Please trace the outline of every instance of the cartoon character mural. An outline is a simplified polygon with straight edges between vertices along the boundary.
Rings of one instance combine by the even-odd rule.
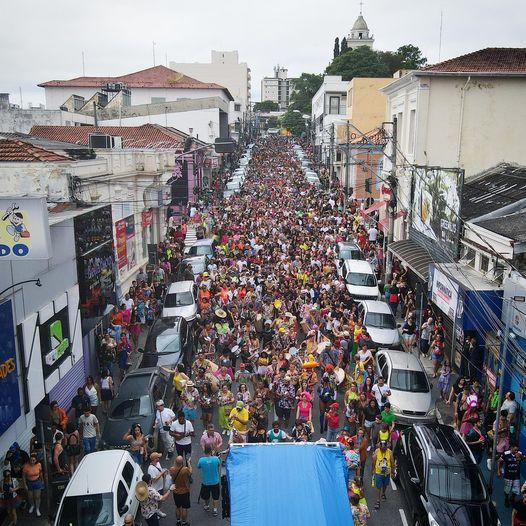
[[[12,204],[6,211],[2,219],[3,222],[8,222],[6,229],[9,235],[13,237],[13,242],[18,242],[22,238],[30,238],[30,233],[24,223],[24,218],[23,213],[18,211],[20,207],[16,203],[12,203]]]

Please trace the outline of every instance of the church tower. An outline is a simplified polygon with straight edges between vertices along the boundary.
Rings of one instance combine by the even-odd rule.
[[[348,49],[355,49],[361,46],[367,46],[371,48],[373,47],[374,40],[374,36],[370,34],[368,26],[363,17],[362,12],[363,3],[361,0],[360,5],[360,13],[353,26],[350,32],[346,38],[347,44]]]

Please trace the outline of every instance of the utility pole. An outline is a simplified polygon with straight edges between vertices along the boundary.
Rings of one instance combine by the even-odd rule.
[[[330,143],[329,158],[329,188],[331,187],[333,174],[333,161],[334,163],[333,154],[334,149],[335,133],[335,125],[333,122],[331,125]]]
[[[397,198],[396,194],[397,182],[396,164],[397,154],[397,118],[393,117],[392,146],[392,150],[390,158],[392,166],[391,167],[391,172],[388,178],[391,192],[391,198],[388,204],[388,221],[387,244],[387,251],[384,255],[386,263],[385,274],[385,282],[386,284],[390,283],[392,276],[392,253],[389,249],[389,247],[393,241],[394,233],[394,223],[397,204]]]
[[[346,154],[345,177],[344,200],[344,210],[343,208],[344,214],[347,210],[349,198],[350,171],[350,124],[347,120],[346,129]]]

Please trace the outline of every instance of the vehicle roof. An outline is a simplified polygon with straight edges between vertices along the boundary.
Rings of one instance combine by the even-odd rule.
[[[396,369],[403,369],[417,371],[423,371],[423,367],[421,363],[417,357],[411,353],[396,350],[386,349],[388,350],[378,351],[386,355],[389,359],[393,368]]]
[[[365,273],[374,274],[374,272],[369,262],[362,260],[345,260],[345,265],[348,271]]]
[[[435,464],[442,464],[447,466],[462,465],[467,462],[472,463],[471,455],[466,445],[454,428],[443,424],[435,423],[424,424],[415,424],[413,427],[423,446],[427,457],[430,463]]]
[[[167,293],[171,294],[181,292],[185,292],[189,290],[191,290],[194,285],[194,281],[188,280],[184,280],[186,281],[181,281],[172,283],[169,287]]]
[[[356,243],[352,241],[342,241],[338,242],[338,244],[339,247],[344,248],[350,247],[351,248],[355,248],[361,251],[361,250],[357,244],[358,243]]]
[[[388,304],[382,301],[376,300],[364,300],[360,302],[364,305],[364,306],[368,312],[375,312],[379,313],[392,314],[392,311]]]
[[[192,246],[211,245],[213,244],[214,240],[213,238],[206,238],[204,239],[200,239],[195,241],[192,245]]]
[[[197,262],[201,261],[202,262],[206,262],[206,255],[192,255],[188,256],[185,256],[181,262]]]
[[[113,450],[98,451],[85,456],[80,462],[67,487],[65,492],[66,496],[77,496],[89,494],[95,494],[112,492],[115,479],[119,476],[120,471],[120,467],[127,459],[133,464],[133,460],[127,451],[117,449]]]

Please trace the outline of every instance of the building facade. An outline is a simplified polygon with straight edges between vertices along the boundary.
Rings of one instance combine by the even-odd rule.
[[[290,97],[294,88],[294,79],[287,76],[288,70],[278,65],[274,69],[274,77],[264,77],[261,82],[261,101],[271,101],[277,103],[280,111],[285,111],[288,107],[290,103]]]

